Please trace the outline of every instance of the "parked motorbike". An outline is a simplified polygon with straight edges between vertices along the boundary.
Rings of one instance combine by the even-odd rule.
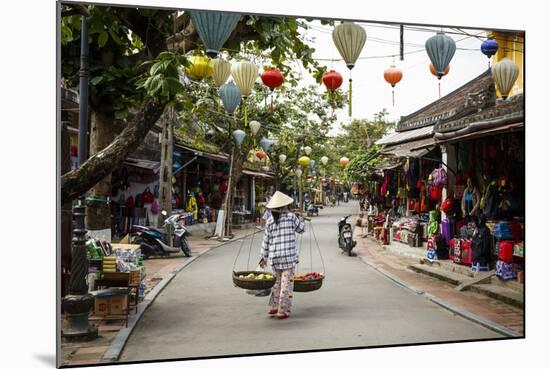
[[[352,250],[356,245],[357,242],[353,240],[352,228],[350,223],[346,220],[352,215],[349,215],[339,220],[338,225],[338,230],[339,234],[338,239],[338,243],[343,252],[347,252],[349,256],[353,256]]]
[[[318,208],[310,201],[306,201],[305,203],[305,207],[307,212],[307,216],[311,216],[315,215],[317,216],[319,215]]]
[[[142,254],[146,258],[153,255],[165,255],[176,252],[183,251],[185,256],[190,257],[191,251],[187,239],[188,232],[182,223],[184,218],[182,214],[175,214],[165,219],[163,229],[159,229],[137,225],[132,226],[132,243],[140,245]],[[169,234],[168,230],[169,226],[172,230],[172,247],[168,240]],[[166,215],[165,210],[161,214]]]

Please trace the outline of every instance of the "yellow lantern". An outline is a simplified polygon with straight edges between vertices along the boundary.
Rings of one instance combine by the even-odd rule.
[[[212,76],[215,83],[219,88],[224,84],[225,84],[229,77],[231,72],[231,64],[227,61],[220,58],[212,59],[213,72]]]
[[[310,158],[306,156],[303,156],[298,159],[299,164],[303,167],[305,167],[309,166],[310,162]]]
[[[190,76],[196,79],[201,79],[209,77],[213,74],[213,67],[211,62],[209,58],[204,56],[197,55],[189,57],[189,60],[191,64],[185,69],[186,73]]]

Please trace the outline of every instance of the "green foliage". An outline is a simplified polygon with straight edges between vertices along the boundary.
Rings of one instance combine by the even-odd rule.
[[[186,57],[177,53],[168,51],[160,53],[154,61],[148,61],[142,64],[143,67],[150,66],[148,72],[137,84],[137,89],[144,89],[148,96],[159,99],[165,103],[174,99],[176,95],[184,92],[184,88],[179,78],[179,69],[188,65],[189,63]]]

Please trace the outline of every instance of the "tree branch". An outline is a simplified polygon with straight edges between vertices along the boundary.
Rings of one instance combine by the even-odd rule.
[[[61,177],[61,194],[62,204],[69,202],[84,194],[96,184],[122,164],[128,155],[135,151],[142,142],[149,131],[154,125],[160,117],[165,107],[166,103],[158,103],[148,98],[145,103],[143,109],[138,113],[133,121],[129,123],[110,145],[88,159],[83,165]]]

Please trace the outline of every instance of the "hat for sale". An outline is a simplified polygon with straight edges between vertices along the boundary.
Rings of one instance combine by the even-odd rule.
[[[279,208],[292,204],[294,201],[294,199],[290,197],[279,191],[276,191],[271,198],[266,206],[268,209],[272,209]]]

